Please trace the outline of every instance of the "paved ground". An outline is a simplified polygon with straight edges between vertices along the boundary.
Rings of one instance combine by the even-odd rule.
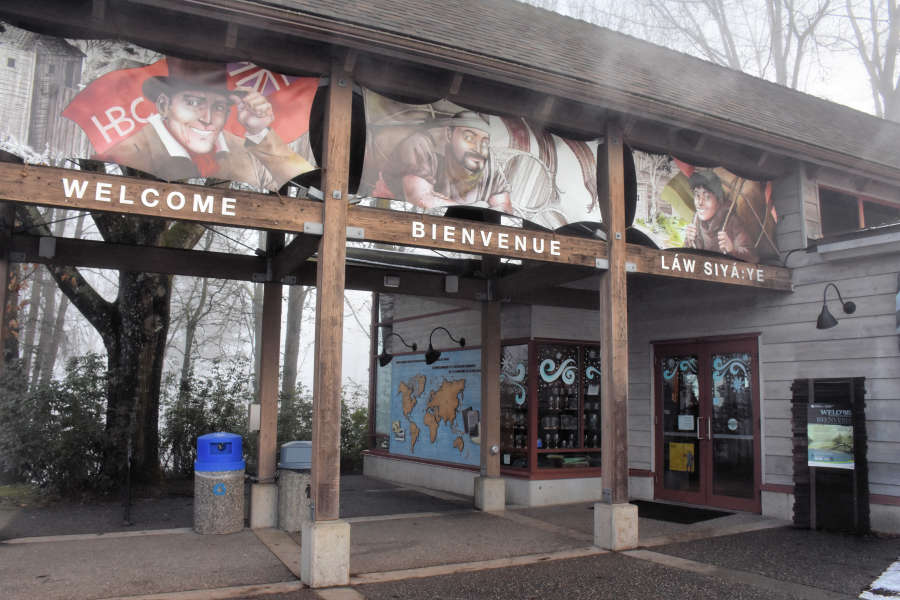
[[[64,598],[73,600],[117,597],[189,600],[212,598],[267,598],[271,600],[341,600],[414,598],[579,599],[786,599],[821,600],[856,598],[900,556],[900,538],[859,537],[794,529],[787,524],[741,513],[689,525],[640,519],[641,549],[623,553],[606,553],[592,546],[593,512],[589,503],[506,511],[498,515],[472,511],[470,499],[398,486],[361,477],[342,478],[341,516],[351,522],[351,588],[312,591],[299,584],[299,535],[272,530],[249,531],[223,536],[201,536],[191,532],[192,499],[178,496],[138,500],[132,511],[133,526],[124,525],[119,503],[0,506],[0,595],[3,599]]]

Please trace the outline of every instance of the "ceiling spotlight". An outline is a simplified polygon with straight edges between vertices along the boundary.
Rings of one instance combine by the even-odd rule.
[[[851,301],[844,302],[838,288],[835,283],[829,282],[825,287],[823,294],[823,305],[817,320],[817,329],[828,329],[837,325],[838,321],[829,311],[827,305],[827,291],[829,287],[833,287],[837,293],[842,306],[844,314],[853,314],[856,309],[855,303]]]
[[[415,352],[417,351],[417,343],[407,344],[400,335],[394,332],[391,332],[384,338],[383,343],[382,352],[378,357],[379,366],[383,367],[389,364],[393,358],[393,354],[387,352],[386,346],[387,344],[387,339],[391,336],[395,336],[408,348]]]
[[[450,332],[445,327],[439,326],[432,330],[429,336],[429,344],[428,349],[425,354],[425,363],[428,365],[432,364],[438,360],[441,354],[441,352],[433,348],[432,341],[432,337],[435,332],[442,329],[448,336],[452,340],[460,345],[460,347],[465,347],[465,338],[461,337],[458,339],[454,338]]]

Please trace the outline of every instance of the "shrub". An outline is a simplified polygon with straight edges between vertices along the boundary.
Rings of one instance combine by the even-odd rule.
[[[212,432],[228,432],[240,434],[245,437],[243,447],[244,457],[255,457],[255,452],[244,435],[247,429],[247,406],[253,397],[253,388],[249,373],[230,364],[226,369],[217,361],[208,374],[201,376],[191,373],[187,380],[176,386],[170,378],[166,385],[160,402],[163,412],[160,440],[160,456],[167,474],[175,476],[189,476],[193,473],[196,451],[197,437]]]
[[[50,492],[65,494],[104,489],[109,482],[103,481],[100,470],[105,433],[106,373],[105,360],[98,354],[93,353],[68,360],[63,380],[50,382],[28,393],[25,377],[18,365],[8,366],[0,379],[0,470],[12,473],[21,481],[35,484]]]

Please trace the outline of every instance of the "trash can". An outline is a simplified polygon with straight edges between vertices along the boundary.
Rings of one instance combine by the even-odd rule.
[[[197,459],[195,463],[194,502],[194,530],[201,534],[226,534],[241,531],[244,525],[244,481],[245,463],[242,457],[242,437],[236,434],[220,432],[199,436],[197,442]]]
[[[312,520],[310,512],[311,499],[309,494],[311,459],[311,441],[294,441],[285,443],[281,447],[278,476],[278,527],[285,531],[292,532],[301,531],[303,524]]]

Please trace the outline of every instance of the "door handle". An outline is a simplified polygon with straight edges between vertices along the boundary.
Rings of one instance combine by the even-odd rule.
[[[698,417],[697,420],[697,440],[703,440],[702,433],[702,423],[703,417]]]
[[[707,438],[708,440],[712,440],[711,427],[711,418],[707,418]]]

